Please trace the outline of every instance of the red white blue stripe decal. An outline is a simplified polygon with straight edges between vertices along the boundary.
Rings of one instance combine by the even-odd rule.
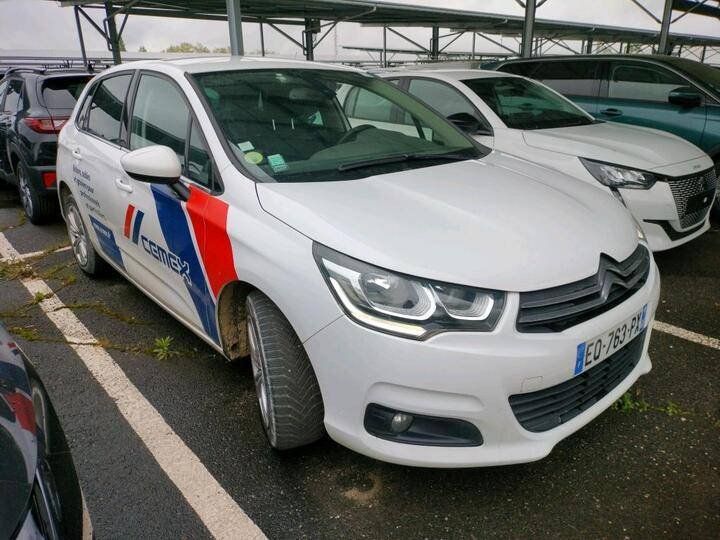
[[[231,242],[227,233],[228,204],[194,187],[190,187],[190,197],[186,203],[181,202],[173,192],[163,186],[152,185],[152,191],[162,232],[169,250],[188,263],[190,280],[185,284],[194,304],[204,330],[213,341],[219,344],[219,336],[216,318],[216,304],[218,296],[223,286],[232,280],[237,279],[237,274],[234,266]],[[140,218],[128,209],[126,216],[126,228],[129,232],[130,221],[137,222]]]
[[[128,205],[126,211],[124,227],[124,236],[131,239],[132,242],[137,245],[141,226],[144,216],[144,212],[138,210],[132,205]],[[132,228],[132,239],[129,235]]]

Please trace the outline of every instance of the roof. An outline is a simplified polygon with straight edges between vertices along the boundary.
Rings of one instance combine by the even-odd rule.
[[[200,73],[256,69],[323,69],[367,73],[354,67],[301,60],[284,59],[264,57],[232,56],[219,56],[217,57],[188,58],[168,60],[144,60],[124,63],[110,69],[114,70],[141,69],[175,70],[184,73]]]
[[[382,78],[403,77],[417,77],[447,79],[462,81],[471,78],[508,77],[518,77],[517,75],[497,71],[474,69],[428,69],[424,70],[406,69],[395,69],[393,70],[377,70],[373,72]]]
[[[382,26],[437,26],[445,28],[473,30],[490,34],[517,37],[521,35],[525,17],[461,10],[429,7],[368,0],[249,0],[243,0],[241,5],[243,22],[271,22],[283,24],[303,24],[306,18],[330,21],[350,21],[367,25]],[[568,40],[582,40],[591,37],[595,40],[608,42],[629,41],[636,43],[656,43],[659,39],[659,30],[650,30],[565,21],[558,21],[535,18],[535,35],[539,37]],[[108,0],[113,8],[129,14],[218,20],[227,20],[227,0]],[[671,33],[669,40],[673,44],[720,46],[720,37]],[[97,0],[60,0],[63,6],[79,5],[91,7],[104,8],[104,2]]]

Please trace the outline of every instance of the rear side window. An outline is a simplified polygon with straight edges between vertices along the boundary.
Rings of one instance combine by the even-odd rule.
[[[187,137],[190,112],[184,99],[177,87],[169,81],[160,77],[145,74],[140,78],[134,103],[131,121],[130,148],[132,150],[152,145],[162,145],[167,146],[174,150],[180,162],[184,163],[185,148]]]
[[[537,63],[536,69],[529,73],[528,76],[545,84],[565,95],[594,97],[598,95],[600,82],[597,73],[599,62],[591,60],[586,61],[552,61]]]
[[[11,80],[8,85],[7,92],[3,108],[4,113],[16,113],[22,106],[22,98],[23,80]]]
[[[123,74],[106,79],[101,82],[94,93],[87,116],[87,130],[104,139],[115,144],[121,144],[120,133],[124,103],[130,82],[133,74]]]
[[[668,96],[671,91],[681,86],[687,86],[688,82],[680,76],[659,66],[648,64],[614,62],[611,66],[607,97],[617,99],[628,99],[657,102],[668,102]]]
[[[444,116],[447,117],[457,113],[466,113],[476,116],[475,109],[471,103],[457,90],[446,84],[440,82],[424,79],[411,79],[408,89],[410,93],[422,100],[438,111]]]
[[[47,108],[52,109],[72,109],[87,83],[91,77],[80,77],[64,78],[55,77],[45,80],[42,84],[42,94],[43,100]]]

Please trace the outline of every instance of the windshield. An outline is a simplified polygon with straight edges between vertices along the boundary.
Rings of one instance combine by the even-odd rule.
[[[489,77],[461,81],[477,94],[500,118],[507,127],[514,129],[530,130],[587,125],[593,123],[593,119],[581,109],[542,85],[522,78],[512,77]]]
[[[198,74],[194,76],[231,149],[247,168],[263,181],[297,182],[343,180],[439,164],[451,159],[472,159],[483,155],[478,146],[431,109],[391,84],[373,76],[353,72],[307,69],[240,70]]]

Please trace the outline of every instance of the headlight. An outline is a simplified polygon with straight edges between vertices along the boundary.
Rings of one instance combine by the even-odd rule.
[[[591,160],[584,158],[579,158],[588,171],[601,183],[609,187],[619,187],[633,189],[649,189],[657,180],[657,176],[651,173],[596,161]]]
[[[441,331],[493,331],[502,313],[506,294],[501,292],[444,283],[402,275],[359,261],[316,243],[313,246],[313,254],[330,289],[349,317],[361,324],[384,332],[416,339],[424,339]]]

